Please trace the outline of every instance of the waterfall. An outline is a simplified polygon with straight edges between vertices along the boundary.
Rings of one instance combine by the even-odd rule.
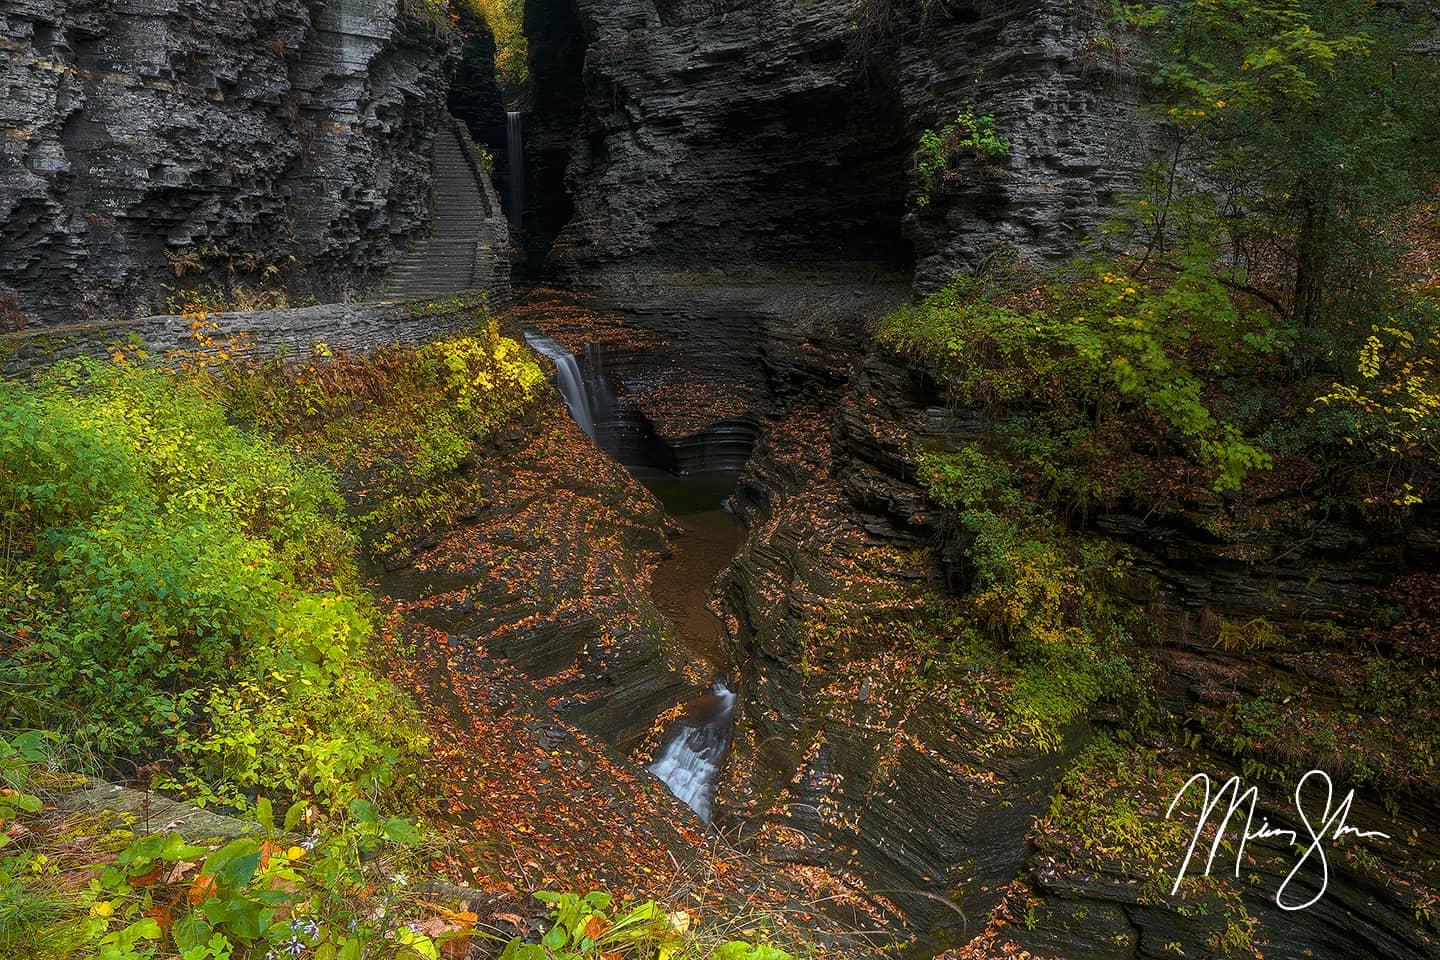
[[[524,161],[522,112],[510,111],[507,115],[507,151],[509,170],[509,190],[512,222],[518,227],[522,224],[525,195],[524,190]]]
[[[716,784],[729,742],[731,721],[737,696],[717,679],[709,693],[690,707],[648,769],[669,788],[673,795],[685,803],[706,823],[710,822]]]
[[[530,347],[553,361],[557,371],[557,386],[575,422],[594,440],[596,436],[595,416],[590,396],[580,370],[576,356],[552,339],[528,330],[524,334],[525,340]]]

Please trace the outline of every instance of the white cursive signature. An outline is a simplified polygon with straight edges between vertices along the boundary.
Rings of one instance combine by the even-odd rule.
[[[1296,786],[1294,797],[1296,811],[1308,835],[1308,844],[1291,870],[1275,893],[1275,902],[1284,910],[1303,910],[1318,901],[1328,886],[1328,864],[1323,846],[1325,839],[1338,841],[1348,834],[1358,838],[1389,838],[1388,834],[1378,831],[1363,831],[1346,824],[1354,798],[1354,789],[1350,790],[1338,804],[1334,804],[1334,790],[1330,777],[1324,771],[1313,769],[1302,776]],[[1171,893],[1175,894],[1188,870],[1204,829],[1226,795],[1230,796],[1229,806],[1215,833],[1202,875],[1209,875],[1232,818],[1239,810],[1248,806],[1243,834],[1235,854],[1235,877],[1239,877],[1245,845],[1249,840],[1285,837],[1291,845],[1302,846],[1298,831],[1271,827],[1263,816],[1258,827],[1254,823],[1258,792],[1255,786],[1242,790],[1239,776],[1230,776],[1213,796],[1211,780],[1207,774],[1200,773],[1191,777],[1176,795],[1166,812],[1166,819],[1170,818],[1180,801],[1197,781],[1204,786],[1204,800],[1192,839],[1178,871]],[[1318,856],[1321,881],[1318,892],[1306,902],[1296,904],[1287,903],[1284,894],[1290,883],[1313,856]],[[1318,821],[1311,821],[1302,796],[1307,782],[1317,777],[1324,781],[1324,806]]]

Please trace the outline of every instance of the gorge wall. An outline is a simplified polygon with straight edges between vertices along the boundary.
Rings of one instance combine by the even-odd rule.
[[[1437,564],[1431,516],[1404,532],[1293,512],[1232,538],[1197,524],[1206,506],[1156,509],[1115,501],[1076,521],[1120,550],[1121,589],[1139,614],[1129,658],[1142,667],[1139,698],[1097,704],[1047,745],[1016,731],[997,709],[1009,682],[981,660],[967,662],[962,625],[942,615],[949,598],[963,597],[964,529],[935,506],[920,480],[919,450],[994,442],[984,409],[953,405],[941,383],[879,350],[822,348],[797,324],[812,360],[788,365],[817,392],[768,418],[736,500],[751,532],[721,585],[743,673],[743,713],[720,797],[721,820],[771,860],[859,872],[873,891],[902,909],[924,952],[958,959],[1016,955],[1086,960],[1257,955],[1347,960],[1440,956],[1435,912],[1437,797],[1427,766],[1434,720],[1417,668]],[[1166,818],[1166,804],[1190,775],[1240,776],[1260,789],[1257,819],[1302,830],[1291,802],[1297,776],[1313,767],[1357,788],[1352,821],[1383,824],[1390,838],[1330,852],[1327,877],[1302,871],[1287,894],[1291,904],[1326,891],[1309,910],[1281,911],[1272,899],[1297,859],[1294,849],[1271,839],[1249,844],[1238,879],[1227,859],[1202,883],[1197,866],[1179,897],[1168,891],[1195,821]]]
[[[717,823],[771,862],[862,875],[878,906],[894,905],[926,953],[958,958],[1017,955],[1114,960],[1171,956],[1436,957],[1434,795],[1425,774],[1431,715],[1406,673],[1415,651],[1370,629],[1379,609],[1402,626],[1422,619],[1436,568],[1431,534],[1373,528],[1298,500],[1263,505],[1108,503],[1073,519],[1072,535],[1102,538],[1124,559],[1123,599],[1137,617],[1131,656],[1144,697],[1089,707],[1044,744],[1001,716],[1006,679],[991,666],[955,671],[947,604],[965,595],[964,538],[918,482],[918,449],[987,444],[986,411],[955,406],[945,387],[869,343],[876,314],[790,310],[786,296],[841,274],[856,289],[878,276],[903,277],[922,293],[1004,251],[1050,266],[1075,255],[1134,179],[1148,139],[1122,39],[1106,38],[1105,12],[1072,3],[930,5],[773,0],[531,0],[526,9],[536,106],[528,121],[524,253],[531,268],[640,306],[637,325],[757,386],[760,441],[736,498],[748,538],[720,586],[741,679],[737,738],[720,788]],[[1395,840],[1333,857],[1329,893],[1311,911],[1280,911],[1272,896],[1295,857],[1275,842],[1252,844],[1242,877],[1168,894],[1187,836],[1175,837],[1164,805],[1192,772],[1257,783],[1269,822],[1293,825],[1294,774],[1312,764],[1357,787],[1356,822],[1391,824]],[[914,157],[921,136],[967,110],[993,115],[1012,149],[1001,164],[958,159],[925,204]],[[1395,653],[1393,670],[1366,664],[1369,644]],[[744,308],[729,285],[755,285]]]
[[[1134,170],[1124,154],[1135,144],[1134,98],[1099,61],[1101,17],[1081,5],[1044,0],[998,5],[784,0],[623,0],[535,0],[526,8],[536,100],[529,141],[531,176],[526,254],[565,280],[596,284],[600,277],[644,272],[793,267],[899,268],[928,289],[1003,245],[1044,263],[1062,259],[1103,219],[1114,192]],[[913,157],[921,133],[952,120],[961,108],[994,115],[1013,148],[1003,165],[965,164],[923,205]]]
[[[395,253],[424,229],[429,217],[431,135],[443,115],[454,54],[440,19],[388,0],[288,3],[271,0],[21,0],[0,7],[0,293],[9,327],[104,319],[127,313],[160,312],[167,300],[165,285],[243,279],[332,302],[372,290]]]

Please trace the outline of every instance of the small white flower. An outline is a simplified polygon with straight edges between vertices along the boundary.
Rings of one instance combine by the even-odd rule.
[[[398,873],[390,877],[391,882],[398,886],[403,887],[407,885],[409,881],[408,877],[403,873]]]

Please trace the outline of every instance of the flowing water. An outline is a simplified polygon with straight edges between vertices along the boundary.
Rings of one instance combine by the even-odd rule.
[[[557,372],[557,387],[574,420],[592,440],[596,438],[596,430],[593,406],[586,383],[582,376],[577,358],[554,340],[529,330],[524,333],[526,342],[530,347],[549,359],[555,364]]]
[[[676,797],[686,804],[705,822],[710,823],[716,785],[728,747],[736,694],[717,679],[708,693],[688,705],[682,718],[670,732],[668,740],[648,769],[667,786]]]
[[[714,682],[686,706],[680,718],[671,726],[649,769],[705,822],[711,820],[716,783],[728,750],[737,696],[730,686],[731,669],[724,647],[725,626],[709,607],[709,589],[739,548],[744,528],[726,504],[754,440],[754,428],[742,422],[721,421],[703,432],[672,443],[659,436],[646,416],[618,394],[606,376],[601,346],[587,343],[579,356],[539,333],[527,330],[524,337],[531,347],[556,363],[557,387],[577,424],[654,494],[681,529],[671,556],[657,567],[652,583],[652,599],[675,627],[677,639],[695,662],[705,664]]]
[[[523,139],[523,113],[511,111],[507,113],[507,155],[509,170],[509,194],[511,213],[511,220],[518,228],[522,224],[525,194],[525,177]]]

